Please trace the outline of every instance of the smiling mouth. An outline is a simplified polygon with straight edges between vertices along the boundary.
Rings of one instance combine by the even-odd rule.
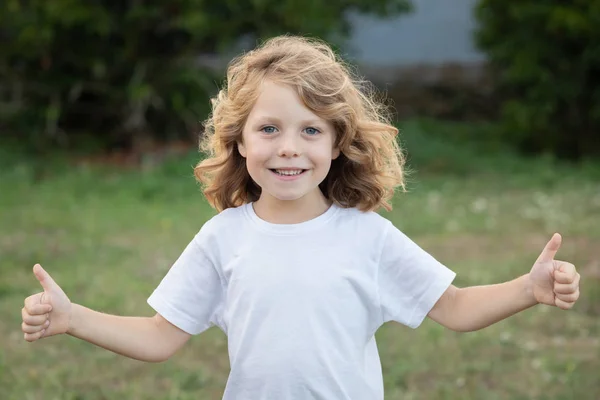
[[[270,171],[278,175],[283,176],[297,176],[302,174],[308,170],[304,169],[288,170],[274,169],[270,169]]]

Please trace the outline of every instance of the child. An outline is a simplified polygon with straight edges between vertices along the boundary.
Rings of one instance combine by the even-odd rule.
[[[395,187],[403,187],[403,159],[395,138],[397,131],[383,115],[381,107],[323,42],[288,36],[272,39],[254,51],[233,60],[228,70],[226,86],[213,101],[213,112],[207,122],[203,146],[210,156],[196,166],[195,175],[205,186],[205,196],[220,213],[204,224],[147,301],[158,313],[152,318],[114,316],[96,312],[72,302],[39,264],[33,270],[44,291],[25,299],[22,329],[28,342],[64,332],[133,359],[155,362],[167,360],[192,336],[216,325],[227,334],[231,370],[224,394],[224,399],[383,399],[382,373],[374,334],[383,323],[393,320],[416,329],[426,316],[454,331],[478,330],[539,303],[570,309],[579,296],[579,275],[572,264],[554,260],[562,238],[555,233],[528,274],[503,284],[462,288],[451,285],[456,274],[441,264],[374,211],[382,207],[387,209]]]

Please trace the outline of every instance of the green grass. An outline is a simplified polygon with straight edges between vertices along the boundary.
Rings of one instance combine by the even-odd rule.
[[[395,324],[386,324],[377,334],[385,377],[386,399],[554,399],[600,399],[600,196],[599,165],[589,164],[582,167],[558,165],[549,159],[525,160],[504,151],[489,153],[445,139],[440,132],[454,132],[466,127],[413,121],[401,127],[413,168],[407,193],[396,196],[393,213],[382,212],[413,239],[458,273],[456,283],[460,286],[501,282],[527,272],[553,231],[562,232],[564,239],[559,256],[576,264],[582,275],[582,298],[571,312],[538,306],[481,331],[465,334],[450,332],[428,320],[417,331]],[[38,261],[48,270],[74,301],[104,312],[125,315],[153,315],[145,300],[203,222],[213,214],[191,177],[195,154],[142,171],[92,167],[74,167],[65,162],[38,165],[13,154],[0,174],[0,400],[185,399],[220,399],[228,373],[226,336],[214,328],[190,341],[185,349],[164,364],[147,364],[121,357],[70,337],[53,337],[31,344],[22,340],[20,311],[25,297],[40,290],[30,268]],[[42,166],[45,179],[35,179]],[[435,131],[437,135],[423,135],[422,130]]]

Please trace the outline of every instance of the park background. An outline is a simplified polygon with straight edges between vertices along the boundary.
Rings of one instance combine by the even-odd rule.
[[[5,0],[0,8],[0,400],[219,399],[226,382],[228,367],[226,336],[215,328],[195,338],[167,363],[147,364],[122,357],[69,337],[53,337],[31,344],[24,341],[20,330],[22,299],[41,290],[30,269],[39,261],[74,301],[104,312],[122,315],[153,315],[145,300],[204,221],[214,215],[193,179],[192,168],[201,156],[195,148],[201,127],[230,57],[278,33],[297,33],[325,38],[390,98],[411,171],[407,192],[396,195],[392,212],[381,212],[429,252],[458,273],[457,286],[497,283],[527,273],[542,248],[556,230],[564,236],[558,258],[574,262],[582,276],[582,297],[569,312],[545,306],[535,307],[481,331],[459,335],[428,321],[416,330],[388,323],[377,334],[385,378],[386,399],[599,399],[600,395],[600,90],[600,1],[439,0],[230,0],[212,3],[205,0],[97,2]]]

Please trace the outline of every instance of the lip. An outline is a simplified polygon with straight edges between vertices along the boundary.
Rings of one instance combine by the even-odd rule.
[[[275,167],[273,168],[268,168],[271,170],[282,170],[286,171],[295,170],[306,170],[309,168],[295,167]]]

